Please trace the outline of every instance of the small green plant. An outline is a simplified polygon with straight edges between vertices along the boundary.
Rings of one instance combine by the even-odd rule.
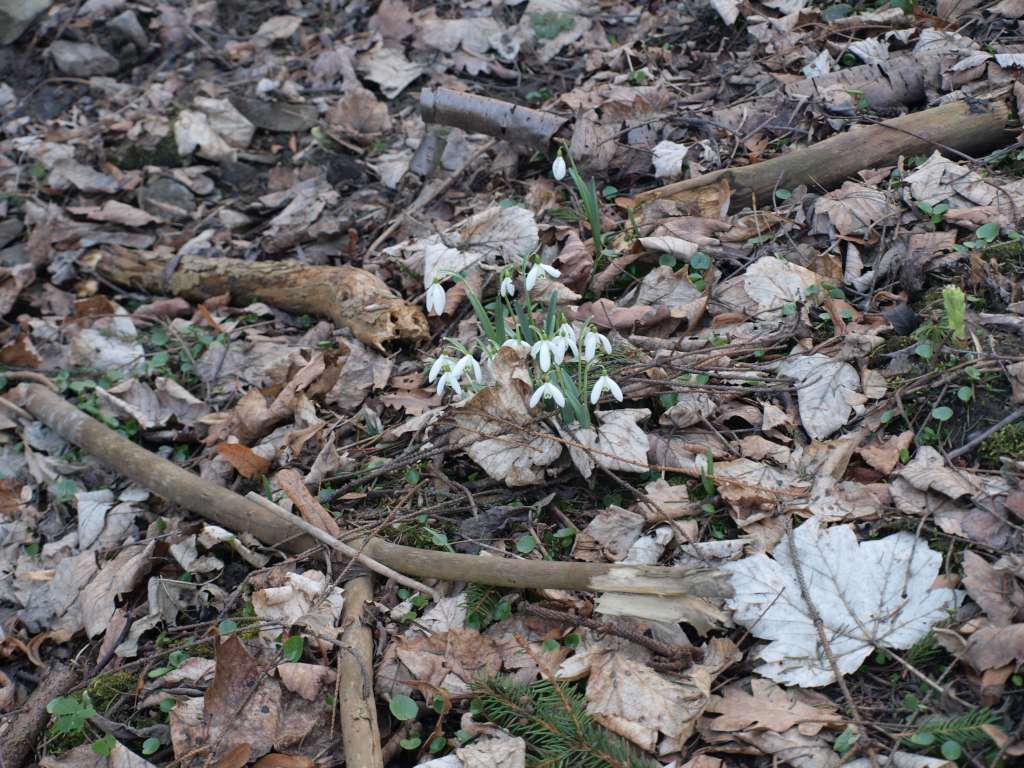
[[[526,740],[530,763],[556,768],[652,768],[656,764],[644,756],[626,740],[595,723],[587,713],[584,695],[574,686],[558,682],[541,681],[531,684],[522,684],[509,677],[501,676],[475,682],[474,687],[475,699],[471,710]]]
[[[957,286],[945,286],[942,291],[945,325],[952,333],[954,338],[959,341],[966,339],[965,321],[966,317],[966,297],[963,290]]]
[[[97,714],[87,693],[83,693],[80,698],[72,696],[59,697],[49,702],[46,711],[54,717],[53,726],[57,734],[67,734],[82,731],[85,727],[87,720]]]
[[[932,751],[937,749],[946,760],[958,760],[962,754],[964,747],[985,745],[988,741],[988,737],[982,727],[996,721],[996,716],[987,708],[979,708],[958,716],[946,717],[939,715],[928,716],[917,722],[914,732],[905,739],[907,743],[924,751]]]
[[[949,205],[946,201],[932,205],[920,200],[917,205],[920,210],[928,216],[932,224],[939,224],[943,219],[945,215],[949,210]]]
[[[463,596],[466,612],[466,627],[480,631],[485,629],[493,623],[503,620],[511,616],[512,601],[510,597],[504,596],[500,590],[493,587],[472,583],[467,586]]]

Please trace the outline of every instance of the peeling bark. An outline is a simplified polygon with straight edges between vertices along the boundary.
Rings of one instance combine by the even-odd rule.
[[[172,257],[123,249],[102,253],[92,267],[102,277],[122,286],[183,297],[192,301],[201,301],[216,295],[229,293],[233,303],[244,304],[259,300],[287,312],[313,315],[331,320],[337,327],[349,329],[360,340],[380,350],[389,342],[419,342],[428,338],[427,321],[421,310],[398,296],[380,279],[367,271],[351,266],[318,266],[289,261],[248,262],[235,259],[184,256],[175,269]]]

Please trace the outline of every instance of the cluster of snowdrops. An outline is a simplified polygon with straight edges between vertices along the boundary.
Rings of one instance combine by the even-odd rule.
[[[542,323],[535,320],[543,308],[534,306],[530,294],[542,275],[554,279],[561,275],[558,269],[543,263],[536,254],[502,271],[499,287],[493,301],[486,307],[472,291],[466,291],[481,327],[482,335],[476,343],[481,359],[489,359],[505,346],[528,352],[533,362],[531,374],[534,388],[529,404],[531,408],[549,400],[561,410],[565,422],[591,426],[590,411],[583,398],[589,392],[590,405],[596,405],[606,392],[620,402],[623,398],[621,387],[608,375],[606,365],[613,350],[609,339],[589,322],[573,325],[565,321],[557,307],[557,291],[553,289]],[[484,383],[483,371],[474,351],[450,338],[445,340],[445,351],[433,361],[428,378],[436,387],[439,395],[450,389],[458,398],[473,393]],[[427,311],[440,315],[445,305],[445,291],[440,278],[436,277],[426,296]]]

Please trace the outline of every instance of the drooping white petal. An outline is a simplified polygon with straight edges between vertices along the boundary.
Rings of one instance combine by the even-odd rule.
[[[536,406],[542,398],[551,397],[559,407],[565,406],[565,399],[563,394],[559,388],[550,382],[546,382],[539,387],[534,392],[529,403],[531,408]]]
[[[555,336],[549,343],[553,353],[555,362],[560,365],[562,364],[567,350],[567,342],[565,338],[561,336]]]
[[[525,279],[525,287],[527,291],[532,291],[532,290],[538,279],[540,274],[540,264],[534,264],[528,272]]]
[[[447,356],[442,354],[435,360],[430,369],[428,377],[428,382],[433,383],[441,371],[451,366],[451,359]]]
[[[590,395],[590,401],[592,405],[596,405],[601,397],[602,391],[602,382],[600,378],[595,382]]]
[[[550,368],[552,351],[551,342],[542,339],[534,343],[531,349],[531,354],[533,358],[538,360],[540,367],[543,372],[547,372]]]
[[[560,277],[561,273],[558,269],[552,266],[540,263],[542,264],[537,264],[543,272],[552,278],[556,278]]]
[[[439,315],[443,314],[446,303],[446,296],[444,287],[440,283],[434,282],[427,290],[425,299],[425,303],[428,313],[435,315]]]
[[[457,363],[453,370],[456,377],[461,377],[468,366],[472,368],[475,380],[479,383],[482,379],[482,373],[480,365],[472,355],[465,355]]]
[[[614,380],[609,377],[604,377],[606,380],[607,389],[618,402],[622,402],[623,398],[623,394],[621,388]]]
[[[555,179],[560,181],[564,178],[567,172],[567,166],[564,158],[560,155],[558,155],[552,165],[552,174]]]
[[[514,297],[516,289],[514,280],[510,277],[504,277],[501,282],[499,288],[499,292],[500,296],[508,298]]]

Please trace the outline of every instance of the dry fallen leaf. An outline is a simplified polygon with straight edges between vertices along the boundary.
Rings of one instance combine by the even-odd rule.
[[[830,660],[823,654],[808,599],[821,619],[839,675],[854,673],[876,647],[909,648],[958,605],[963,595],[947,588],[931,589],[943,557],[910,533],[900,532],[881,539],[858,543],[853,527],[844,524],[825,529],[817,518],[812,518],[778,542],[773,559],[761,553],[721,566],[731,574],[735,596],[726,599],[736,621],[770,643],[757,653],[764,663],[755,671],[779,683],[816,688],[836,681]],[[804,597],[794,558],[798,561],[808,595]]]

